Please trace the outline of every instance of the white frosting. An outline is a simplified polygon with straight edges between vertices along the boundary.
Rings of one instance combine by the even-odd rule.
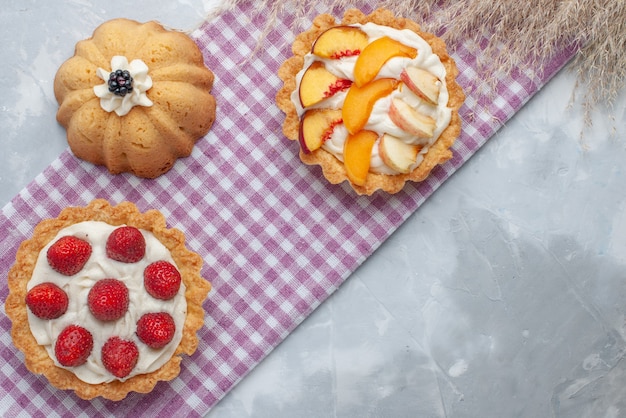
[[[91,384],[109,382],[117,379],[104,368],[101,359],[101,348],[110,337],[117,336],[123,339],[134,341],[139,350],[139,358],[136,366],[124,380],[136,375],[155,371],[171,358],[182,338],[182,332],[187,311],[187,303],[184,295],[185,287],[182,281],[178,294],[172,299],[166,301],[154,299],[145,290],[143,284],[143,272],[146,266],[155,261],[162,260],[175,264],[169,251],[150,231],[140,230],[146,241],[146,254],[138,263],[123,263],[109,259],[106,255],[106,241],[111,232],[117,227],[102,222],[86,221],[65,228],[40,252],[32,277],[27,286],[28,290],[41,282],[52,282],[64,290],[69,298],[69,305],[66,313],[57,319],[45,320],[35,317],[28,309],[28,318],[31,330],[38,344],[43,345],[56,365],[72,371],[80,379]],[[88,293],[94,283],[102,278],[115,278],[123,282],[129,290],[129,307],[124,317],[116,321],[101,321],[96,319],[89,310],[87,303]],[[92,245],[92,254],[83,269],[74,276],[65,276],[51,269],[47,261],[47,250],[59,237],[72,235],[87,241]],[[54,353],[56,338],[65,327],[72,324],[80,325],[92,333],[94,343],[93,350],[86,363],[77,367],[65,367],[59,364]],[[167,312],[173,317],[176,328],[174,338],[163,349],[152,349],[140,341],[136,334],[136,323],[143,314],[152,312]]]
[[[148,73],[148,67],[141,59],[135,59],[129,63],[127,58],[123,56],[114,56],[111,61],[111,70],[106,70],[102,68],[97,68],[97,75],[106,82],[101,85],[94,86],[93,90],[96,96],[100,98],[101,107],[108,112],[114,111],[119,116],[125,116],[135,105],[148,106],[152,106],[153,102],[147,97],[146,93],[152,86],[152,80]],[[133,88],[131,92],[123,96],[119,96],[109,91],[108,81],[110,73],[119,69],[120,70],[128,70],[133,80]]]
[[[446,69],[427,41],[411,30],[400,30],[367,22],[363,25],[357,24],[351,26],[358,27],[368,35],[370,42],[385,36],[417,49],[417,58],[393,57],[385,63],[376,78],[390,78],[399,79],[403,69],[407,67],[416,67],[424,69],[439,78],[441,85],[437,106],[431,105],[423,101],[402,84],[391,94],[377,101],[364,128],[378,133],[380,138],[386,132],[410,144],[419,144],[423,146],[416,163],[411,167],[411,171],[422,162],[423,156],[449,124],[451,117],[451,110],[447,105],[449,97],[445,79]],[[315,61],[322,61],[328,71],[342,78],[354,80],[354,66],[358,56],[345,57],[340,59],[325,59],[309,53],[305,55],[303,68],[296,76],[296,88],[290,97],[300,118],[307,109],[316,108],[342,108],[347,91],[340,92],[306,109],[302,107],[298,94],[300,83],[305,70]],[[432,117],[437,122],[433,137],[426,139],[417,138],[400,129],[391,120],[388,116],[391,100],[396,97],[401,98],[422,114]],[[348,133],[344,125],[337,125],[330,139],[321,146],[343,162],[343,149]],[[385,165],[378,154],[378,140],[372,150],[370,171],[386,174],[399,174],[395,170]]]

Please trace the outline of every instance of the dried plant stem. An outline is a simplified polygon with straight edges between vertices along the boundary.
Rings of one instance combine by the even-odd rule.
[[[610,109],[619,92],[626,85],[626,1],[619,0],[433,0],[390,0],[381,5],[398,15],[414,19],[422,25],[423,29],[443,37],[452,52],[461,44],[466,48],[473,46],[480,51],[477,70],[483,79],[495,79],[494,74],[508,74],[514,70],[530,70],[540,76],[544,65],[551,56],[567,47],[578,46],[578,52],[570,67],[576,71],[579,87],[583,89],[583,104],[588,116],[597,105],[606,105]],[[253,0],[257,13],[266,17],[267,26],[262,34],[266,35],[277,18],[287,11],[295,15],[294,31],[299,31],[307,20],[312,9],[324,9],[329,12],[345,10],[350,7],[371,8],[370,1],[322,0],[313,1],[279,0]],[[242,4],[252,0],[230,0],[223,10]]]

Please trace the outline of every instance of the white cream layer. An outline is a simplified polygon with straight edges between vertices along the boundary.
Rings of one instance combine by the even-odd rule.
[[[445,79],[446,69],[427,41],[409,29],[400,30],[371,23],[350,25],[361,28],[369,37],[371,42],[384,36],[391,38],[418,50],[417,58],[413,59],[401,57],[395,57],[386,62],[376,78],[390,78],[399,79],[403,69],[407,67],[417,67],[425,70],[438,77],[442,84],[437,105],[433,106],[423,101],[403,85],[388,96],[377,101],[364,129],[376,132],[381,136],[386,132],[410,144],[421,144],[423,148],[411,170],[417,167],[423,161],[423,156],[449,124],[451,117],[451,110],[447,105],[449,97]],[[310,54],[305,55],[303,69],[296,75],[296,88],[292,94],[291,99],[300,118],[306,110],[316,108],[342,108],[347,91],[337,93],[331,97],[305,109],[301,105],[298,94],[300,83],[305,70],[315,61],[322,61],[328,71],[342,78],[354,80],[354,66],[358,56],[335,59],[326,59]],[[418,111],[433,118],[437,122],[433,137],[426,139],[419,139],[402,130],[393,123],[388,116],[391,100],[396,97],[401,98]],[[344,125],[337,125],[330,139],[324,142],[323,148],[343,162],[343,149],[348,133]],[[398,174],[398,172],[384,164],[379,155],[377,141],[372,151],[370,171],[385,174]]]
[[[169,251],[150,231],[140,230],[146,241],[146,254],[138,263],[123,263],[109,259],[106,255],[106,239],[116,227],[103,222],[87,221],[72,225],[60,231],[54,239],[40,252],[32,277],[27,286],[28,290],[41,282],[52,282],[68,293],[69,303],[67,312],[59,318],[52,320],[43,320],[36,317],[27,308],[30,327],[37,342],[44,347],[57,366],[62,367],[55,358],[54,347],[57,336],[67,326],[73,324],[79,325],[90,331],[94,340],[93,350],[86,363],[77,367],[64,367],[76,374],[79,379],[91,384],[109,382],[117,379],[104,368],[101,359],[101,349],[108,338],[115,336],[135,342],[139,350],[138,363],[129,376],[121,380],[125,380],[136,375],[149,373],[158,369],[170,359],[182,338],[182,333],[187,311],[187,303],[184,295],[185,287],[182,282],[178,293],[174,298],[167,301],[158,300],[150,296],[145,290],[143,284],[143,272],[146,266],[155,261],[165,260],[175,265]],[[87,303],[87,295],[93,284],[102,278],[115,278],[122,281],[128,287],[130,304],[126,316],[116,321],[101,321],[96,319],[89,310]],[[50,268],[46,254],[49,247],[59,238],[67,235],[72,235],[87,241],[92,245],[92,254],[83,269],[74,276],[64,276]],[[143,314],[152,312],[169,312],[174,319],[176,330],[173,340],[162,349],[152,349],[141,342],[136,335],[136,322]]]
[[[114,56],[111,61],[111,69],[107,70],[102,68],[97,68],[97,75],[104,80],[104,84],[94,86],[93,90],[96,96],[100,98],[100,104],[103,109],[108,112],[114,111],[119,116],[124,116],[136,105],[151,107],[153,103],[147,96],[146,91],[152,87],[152,80],[148,73],[148,67],[142,60],[136,59],[129,63],[127,58],[123,56]],[[122,97],[114,94],[109,89],[108,82],[110,73],[118,70],[128,70],[133,80],[133,90],[129,93]]]

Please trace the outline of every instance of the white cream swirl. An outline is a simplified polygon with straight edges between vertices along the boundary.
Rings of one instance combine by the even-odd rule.
[[[417,49],[417,58],[393,57],[385,63],[376,78],[388,78],[399,79],[404,68],[415,67],[426,70],[442,81],[437,105],[433,106],[422,100],[402,84],[391,94],[377,101],[364,128],[376,132],[381,136],[385,133],[395,136],[410,144],[418,144],[424,146],[410,170],[419,166],[428,150],[449,124],[451,119],[451,110],[447,105],[449,97],[445,79],[446,75],[445,67],[428,42],[416,33],[408,29],[400,30],[371,23],[350,25],[359,28],[368,35],[370,42],[385,36]],[[290,97],[300,118],[306,110],[314,108],[328,108],[341,109],[347,92],[340,92],[306,109],[302,107],[298,94],[300,83],[305,70],[315,61],[323,62],[327,70],[342,78],[354,80],[354,66],[358,56],[345,57],[340,59],[326,59],[309,53],[305,55],[303,69],[296,75],[296,88]],[[432,117],[436,124],[434,135],[426,140],[417,138],[401,129],[389,119],[389,110],[392,98],[401,98],[421,114]],[[348,135],[347,129],[342,125],[337,125],[329,139],[321,147],[343,162],[343,148]],[[379,155],[377,141],[372,150],[370,171],[385,174],[398,174],[398,172],[384,164]]]
[[[170,359],[182,338],[182,332],[187,312],[187,303],[184,295],[185,287],[182,282],[178,294],[173,298],[166,301],[155,299],[146,292],[143,285],[143,270],[152,262],[162,260],[175,264],[168,249],[149,231],[140,230],[146,241],[146,254],[138,263],[123,263],[109,259],[106,255],[106,241],[111,232],[118,227],[96,221],[85,221],[70,226],[61,230],[57,235],[40,253],[31,278],[27,286],[28,290],[41,282],[53,282],[67,293],[69,300],[67,312],[59,318],[51,320],[43,320],[34,316],[28,308],[28,318],[31,330],[37,342],[44,347],[57,366],[70,370],[80,379],[91,384],[110,382],[117,379],[104,368],[101,359],[101,348],[110,337],[115,336],[135,342],[139,350],[139,358],[136,366],[124,380],[139,374],[149,373],[158,369]],[[123,282],[129,289],[129,307],[124,317],[116,321],[101,321],[96,319],[89,310],[87,303],[87,295],[93,284],[102,278],[115,278]],[[59,237],[72,235],[87,241],[92,245],[92,254],[83,269],[74,276],[64,276],[51,269],[47,261],[47,250]],[[59,364],[54,353],[56,338],[65,327],[72,324],[80,325],[92,333],[94,343],[93,350],[86,363],[77,367],[64,367]],[[152,312],[167,312],[173,317],[176,328],[174,338],[163,349],[152,349],[141,342],[136,335],[136,322],[143,314]]]
[[[124,116],[136,105],[151,107],[154,103],[148,98],[146,93],[152,86],[152,80],[148,73],[148,67],[141,59],[135,59],[129,63],[127,58],[123,56],[113,56],[111,62],[111,70],[108,71],[102,68],[97,68],[97,75],[106,82],[104,84],[98,85],[93,88],[95,95],[100,98],[100,104],[103,109],[108,112],[114,111],[119,116]],[[117,70],[128,70],[133,80],[133,88],[131,92],[123,96],[117,95],[110,91],[108,83],[110,73]]]

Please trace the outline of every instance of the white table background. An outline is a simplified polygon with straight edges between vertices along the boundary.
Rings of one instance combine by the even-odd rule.
[[[401,417],[405,416],[450,417],[626,417],[626,124],[626,92],[622,91],[612,110],[601,108],[594,113],[594,126],[584,129],[581,102],[570,103],[575,86],[575,75],[563,70],[360,267],[337,291],[209,413],[209,417]],[[60,1],[4,0],[0,12],[0,144],[0,205],[4,205],[67,148],[64,129],[55,121],[57,105],[51,85],[58,66],[73,53],[74,43],[89,36],[100,22],[120,16],[145,21],[155,19],[170,27],[192,30],[220,0]]]

